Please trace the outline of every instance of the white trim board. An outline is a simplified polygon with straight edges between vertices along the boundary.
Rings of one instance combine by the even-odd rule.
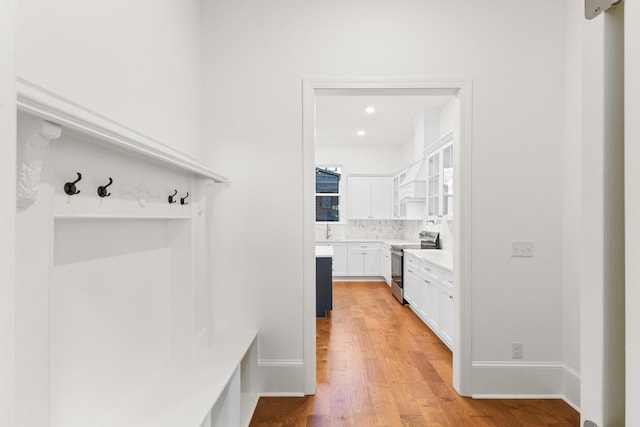
[[[301,391],[303,388],[302,380],[304,376],[305,362],[301,359],[258,359],[259,394],[262,396],[292,396],[299,397],[305,395]]]
[[[566,364],[559,362],[521,362],[502,361],[498,362],[473,362],[474,391],[472,398],[492,399],[562,399],[579,412],[580,408],[580,374]]]
[[[453,385],[459,394],[467,396],[472,393],[471,358],[471,264],[471,208],[472,105],[472,80],[467,78],[420,78],[344,79],[308,78],[302,80],[303,108],[303,148],[302,153],[303,197],[303,300],[304,314],[303,321],[305,374],[304,389],[305,394],[313,394],[315,389],[315,253],[314,190],[315,144],[314,134],[315,126],[315,99],[317,90],[327,94],[332,93],[344,95],[357,91],[375,92],[380,90],[397,95],[406,94],[408,90],[414,93],[456,95],[459,102],[459,126],[454,138],[457,143],[454,162],[461,167],[454,168],[454,191],[457,196],[454,201],[454,217],[453,226],[456,239],[454,246],[454,300]]]

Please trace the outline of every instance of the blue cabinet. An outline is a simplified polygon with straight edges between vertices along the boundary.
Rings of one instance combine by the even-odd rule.
[[[327,317],[327,311],[332,309],[332,257],[316,257],[316,317]]]

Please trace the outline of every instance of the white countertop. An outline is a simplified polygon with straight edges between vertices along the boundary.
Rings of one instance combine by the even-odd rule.
[[[315,252],[316,254],[316,258],[327,258],[332,257],[334,256],[334,252],[333,247],[329,246],[316,246]]]
[[[404,252],[411,254],[419,258],[434,264],[438,266],[451,272],[453,272],[453,255],[451,251],[447,251],[435,249],[405,249]]]

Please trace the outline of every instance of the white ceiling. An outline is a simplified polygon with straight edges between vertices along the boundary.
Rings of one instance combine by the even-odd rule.
[[[432,95],[401,94],[397,91],[382,95],[362,90],[352,90],[351,93],[339,92],[319,92],[316,97],[316,144],[403,144],[413,136],[414,128],[413,121],[419,111],[426,110],[440,110],[446,103],[452,99],[452,95],[439,93]],[[369,106],[374,106],[376,110],[374,114],[367,114],[364,109]],[[357,130],[363,130],[367,133],[363,136],[357,135]]]

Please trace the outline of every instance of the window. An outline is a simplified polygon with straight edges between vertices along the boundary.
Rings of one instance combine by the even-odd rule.
[[[341,167],[320,166],[315,168],[316,186],[316,222],[340,222],[341,185]]]

